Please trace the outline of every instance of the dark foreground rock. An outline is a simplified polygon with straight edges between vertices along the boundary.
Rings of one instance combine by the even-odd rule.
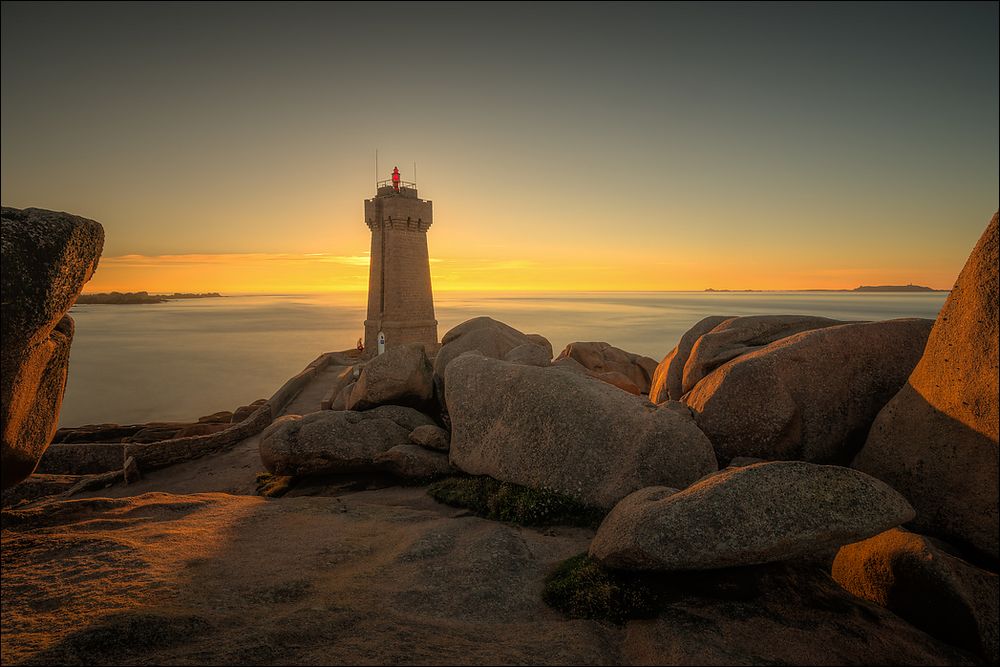
[[[997,574],[980,569],[938,547],[926,537],[897,528],[840,549],[832,566],[832,577],[851,593],[888,609],[917,627],[949,643],[979,654],[990,664],[997,664],[1000,659],[998,648],[998,634],[1000,595],[1000,578]]]
[[[4,664],[744,664],[967,664],[965,657],[883,609],[852,596],[814,572],[798,575],[782,567],[769,574],[756,567],[731,579],[693,580],[698,574],[686,572],[661,620],[633,621],[624,626],[566,618],[542,602],[543,581],[556,564],[584,550],[593,533],[583,528],[551,527],[539,530],[481,519],[431,500],[423,488],[391,488],[332,497],[285,497],[278,499],[217,493],[178,495],[155,493],[120,499],[106,498],[55,503],[46,509],[5,512],[1,543],[4,628],[0,641]]]
[[[0,353],[0,411],[3,427],[0,445],[0,487],[7,488],[29,476],[55,433],[68,370],[69,353],[74,331],[73,319],[66,314],[95,270],[103,248],[104,235],[102,226],[95,221],[69,214],[30,208],[22,210],[3,207],[0,252],[0,283],[2,287],[2,347]]]
[[[431,425],[425,425],[416,427],[409,436],[411,443],[430,449],[446,452],[450,449],[450,434],[445,430],[437,426]]]
[[[630,492],[651,485],[685,486],[717,468],[710,444],[687,413],[658,407],[598,380],[556,367],[542,368],[508,363],[469,353],[450,362],[446,384],[452,427],[450,457],[454,466],[470,474],[483,475],[537,489],[556,491],[591,506],[609,508]]]
[[[608,567],[639,570],[702,570],[771,562],[818,554],[879,533],[913,518],[914,512],[905,499],[882,482],[846,467],[816,465],[803,462],[772,462],[727,469],[681,491],[659,487],[641,489],[622,500],[603,521],[590,548],[590,555]]]
[[[878,322],[847,324],[811,330],[782,339],[756,351],[740,356],[711,373],[683,398],[693,411],[698,425],[710,439],[721,462],[740,456],[777,460],[802,460],[819,463],[849,463],[861,446],[876,415],[905,382],[922,353],[933,322],[921,319],[901,319]]]
[[[996,561],[1000,558],[998,535],[998,338],[998,219],[996,213],[969,258],[936,320],[924,353],[904,387],[879,414],[864,447],[853,466],[888,482],[910,500],[917,512],[915,528],[976,549]]]
[[[730,665],[771,664],[806,665],[973,664],[972,657],[919,631],[891,613],[867,603],[846,593],[824,572],[814,567],[777,564],[766,566],[687,574],[675,580],[668,602],[656,619],[629,622],[622,646],[623,663],[643,665]]]

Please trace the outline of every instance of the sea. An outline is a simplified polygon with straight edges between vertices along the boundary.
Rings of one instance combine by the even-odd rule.
[[[76,321],[67,388],[60,416],[60,426],[106,423],[132,424],[153,421],[194,421],[200,416],[237,407],[268,396],[323,352],[350,349],[362,337],[367,295],[363,291],[316,294],[235,295],[143,305],[75,305],[70,312]],[[661,360],[689,327],[707,315],[806,314],[845,320],[877,320],[906,317],[935,318],[948,293],[760,292],[610,292],[496,293],[442,292],[434,295],[440,336],[462,321],[479,316],[491,316],[527,333],[540,333],[550,340],[556,353],[573,341],[605,341],[628,351]]]

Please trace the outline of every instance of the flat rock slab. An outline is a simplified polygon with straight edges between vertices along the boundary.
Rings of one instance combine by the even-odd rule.
[[[660,487],[641,489],[622,500],[603,521],[590,548],[591,555],[609,567],[642,570],[703,570],[787,560],[818,553],[869,537],[912,519],[915,513],[903,497],[878,480],[848,468],[796,462],[774,462],[727,469],[681,491]]]

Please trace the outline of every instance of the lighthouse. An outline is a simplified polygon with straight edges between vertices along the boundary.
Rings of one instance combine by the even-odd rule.
[[[416,184],[399,180],[398,170],[394,170],[393,179],[377,182],[375,196],[364,201],[365,223],[371,231],[371,252],[367,318],[365,322],[365,349],[375,354],[401,344],[419,342],[429,351],[437,347],[437,322],[435,318],[428,253],[427,232],[432,223],[432,201],[418,198]]]

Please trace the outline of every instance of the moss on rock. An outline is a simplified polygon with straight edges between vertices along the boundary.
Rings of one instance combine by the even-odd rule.
[[[573,618],[596,619],[621,624],[630,619],[654,617],[662,604],[655,585],[649,585],[641,575],[607,569],[589,557],[585,552],[563,562],[546,578],[542,599],[550,606]]]
[[[562,525],[596,527],[605,515],[603,510],[585,505],[556,492],[533,489],[507,482],[502,482],[489,477],[452,477],[430,484],[427,492],[436,500],[445,504],[467,509],[484,518],[529,526]]]

